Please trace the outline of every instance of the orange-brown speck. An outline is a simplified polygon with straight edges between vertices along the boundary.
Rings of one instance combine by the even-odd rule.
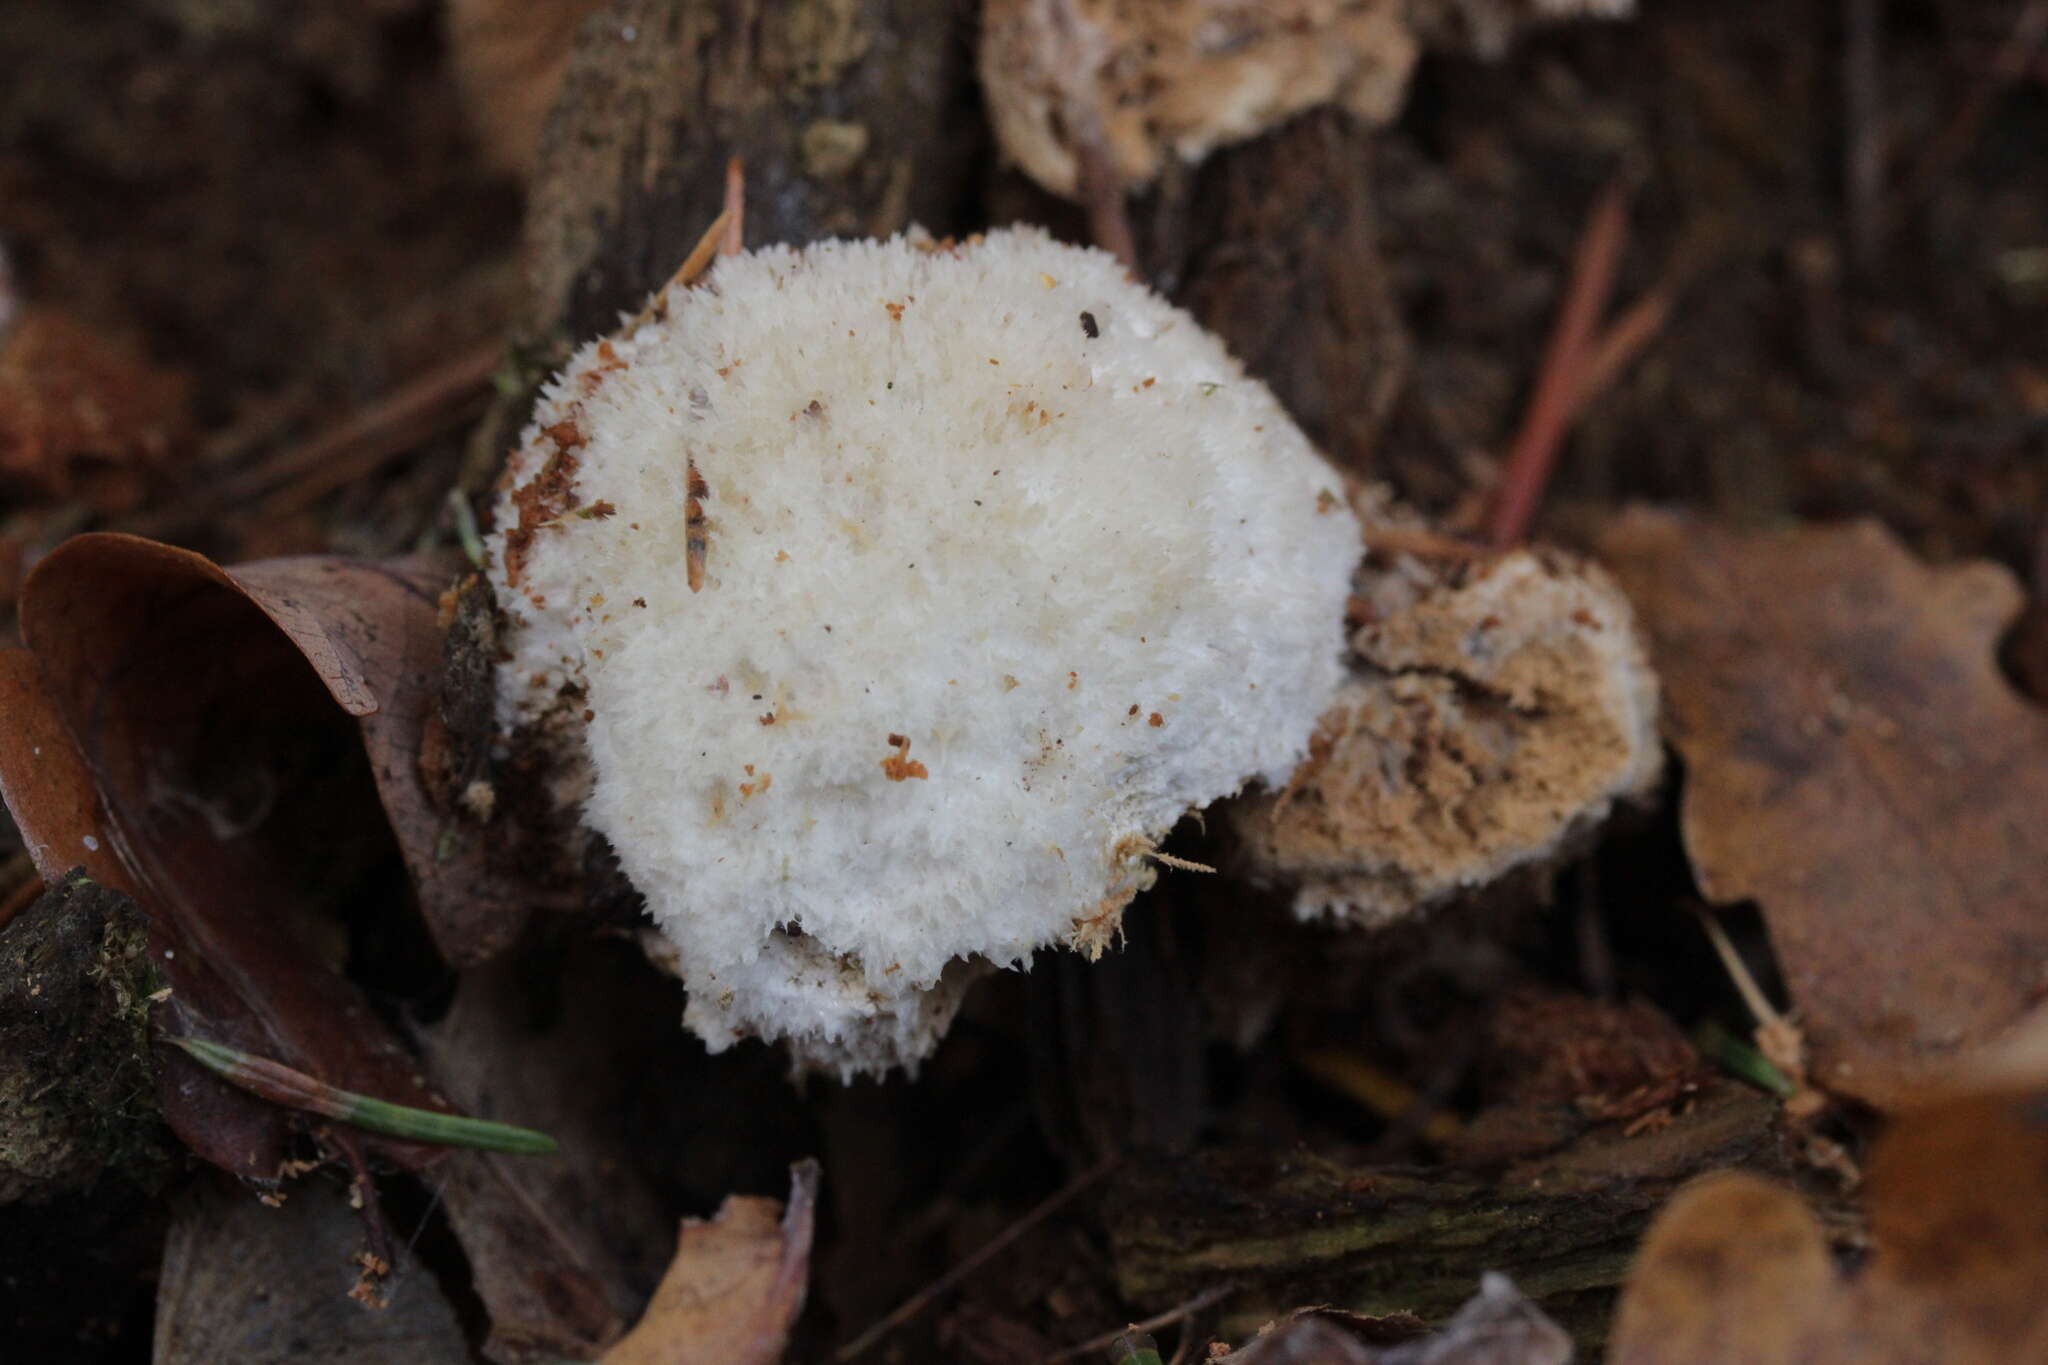
[[[686,503],[685,507],[686,557],[686,577],[688,586],[693,593],[701,591],[704,583],[708,545],[706,519],[701,500],[708,495],[708,486],[697,469],[693,457],[686,460]]]
[[[907,759],[911,741],[905,736],[893,733],[887,737],[894,752],[879,762],[888,780],[896,783],[911,779],[924,780],[928,778],[928,770],[923,763]]]
[[[1148,721],[1149,726],[1155,728],[1163,727],[1165,722],[1161,714],[1155,711],[1149,714]]]

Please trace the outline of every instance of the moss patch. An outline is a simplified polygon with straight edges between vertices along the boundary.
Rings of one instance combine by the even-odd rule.
[[[149,957],[146,919],[132,901],[75,871],[0,931],[0,1203],[41,1199],[90,1184],[109,1167],[146,1182],[163,1170],[169,1147],[156,1102],[149,1042],[149,996],[161,986]]]

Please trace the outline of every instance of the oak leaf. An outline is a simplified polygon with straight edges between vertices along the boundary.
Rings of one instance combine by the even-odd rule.
[[[2048,717],[2018,696],[1997,668],[1997,641],[2021,607],[2021,592],[2006,570],[1983,562],[1936,568],[1919,563],[1883,529],[1868,523],[1755,535],[1642,510],[1621,518],[1601,546],[1652,634],[1655,661],[1666,690],[1666,732],[1685,760],[1681,831],[1701,889],[1712,902],[1757,901],[1807,1035],[1813,1078],[1825,1088],[1885,1106],[1915,1092],[1965,1049],[2002,1034],[2048,991]]]

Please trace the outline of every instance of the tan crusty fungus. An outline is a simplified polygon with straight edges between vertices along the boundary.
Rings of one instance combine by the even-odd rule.
[[[1375,126],[1398,115],[1423,41],[1497,55],[1518,23],[1585,15],[1615,17],[1630,12],[1633,0],[1138,0],[985,0],[978,69],[1002,152],[1042,186],[1070,198],[1084,197],[1082,159],[1092,150],[1113,185],[1136,188],[1153,180],[1170,156],[1192,165],[1222,146],[1246,141],[1309,109],[1332,104]]]
[[[1308,760],[1285,784],[1233,804],[1230,821],[1252,877],[1292,888],[1297,914],[1374,927],[1484,887],[1519,869],[1553,863],[1605,819],[1616,803],[1649,795],[1662,773],[1657,684],[1630,604],[1609,576],[1594,564],[1548,548],[1465,553],[1414,528],[1383,525],[1384,508],[1361,505],[1377,561],[1360,571],[1349,679],[1316,730]],[[1421,554],[1398,551],[1404,533],[1417,541]]]

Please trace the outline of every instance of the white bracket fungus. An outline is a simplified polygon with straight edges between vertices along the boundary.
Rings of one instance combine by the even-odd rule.
[[[508,471],[491,545],[493,579],[511,631],[500,683],[506,723],[561,738],[588,761],[585,821],[608,840],[677,954],[691,997],[685,1021],[715,1049],[748,1035],[787,1040],[799,1063],[851,1072],[914,1062],[934,1047],[971,975],[1059,943],[1095,953],[1113,938],[1123,906],[1154,878],[1153,845],[1183,815],[1258,779],[1284,785],[1343,678],[1343,608],[1362,541],[1339,481],[1271,397],[1194,321],[1130,280],[1109,256],[1015,230],[953,246],[911,241],[831,243],[731,257],[616,337],[588,345],[551,384]]]

